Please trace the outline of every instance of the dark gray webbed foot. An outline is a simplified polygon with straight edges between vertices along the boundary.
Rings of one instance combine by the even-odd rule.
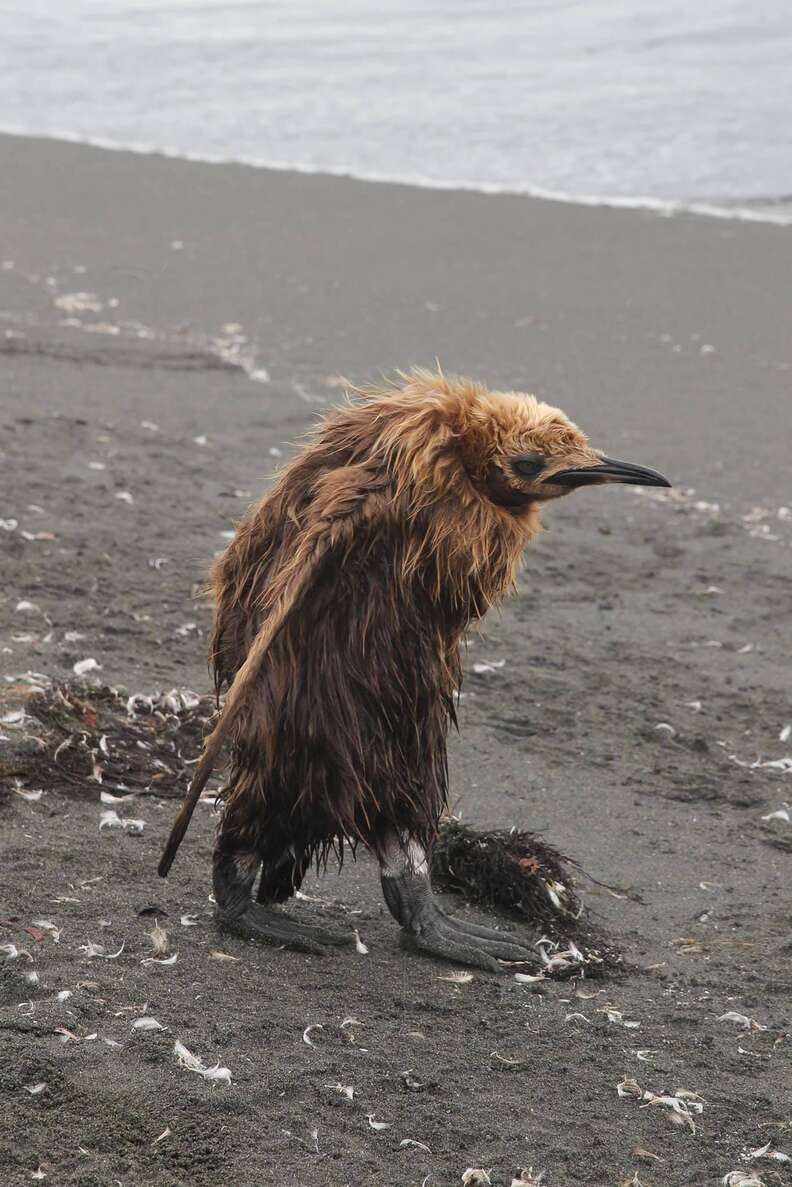
[[[315,926],[299,923],[284,911],[252,902],[240,913],[229,913],[218,909],[216,918],[219,926],[225,930],[249,939],[318,955],[326,954],[326,948],[346,946],[354,943],[354,936],[331,932]]]
[[[222,929],[249,939],[319,955],[325,954],[328,947],[335,947],[354,943],[354,936],[334,933],[315,926],[299,923],[283,911],[270,905],[252,901],[252,891],[261,860],[257,853],[249,850],[227,851],[219,846],[214,853],[213,880],[217,923]]]
[[[404,929],[406,943],[410,946],[444,959],[498,973],[504,971],[498,961],[529,962],[536,966],[536,954],[513,940],[508,934],[450,917],[437,904],[432,894],[425,854],[413,841],[406,846],[394,845],[381,865],[381,881],[386,902],[392,914]]]

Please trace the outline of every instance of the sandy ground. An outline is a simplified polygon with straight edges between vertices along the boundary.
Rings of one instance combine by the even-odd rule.
[[[790,798],[789,681],[790,550],[788,281],[792,241],[786,229],[378,186],[1,138],[0,371],[2,375],[0,669],[10,691],[24,672],[64,679],[86,657],[102,666],[86,677],[143,693],[180,686],[205,692],[208,609],[196,596],[213,552],[318,410],[339,395],[337,378],[433,360],[496,384],[521,386],[562,404],[608,452],[662,468],[678,485],[671,498],[622,490],[584,492],[546,515],[548,531],[530,551],[518,595],[471,641],[458,738],[452,740],[454,808],[473,824],[535,828],[616,893],[580,878],[587,909],[625,953],[625,976],[553,984],[537,995],[507,976],[448,982],[450,967],[403,952],[367,858],[306,886],[302,914],[359,930],[370,951],[319,958],[256,947],[216,934],[208,898],[212,810],[201,809],[167,883],[154,870],[176,802],[150,793],[119,809],[146,822],[142,835],[100,828],[98,786],[45,787],[37,801],[0,790],[0,941],[30,952],[15,959],[0,950],[0,1164],[3,1182],[96,1185],[451,1187],[479,1166],[500,1186],[531,1166],[547,1187],[714,1187],[729,1171],[754,1169],[765,1187],[792,1181],[788,1165],[749,1150],[791,1151],[789,871],[792,825],[766,817]],[[177,1064],[175,1039],[206,1062],[230,1069],[231,1083],[209,1081]],[[166,930],[174,964],[148,964],[154,917]],[[628,1080],[657,1095],[684,1093],[690,1118],[635,1095]],[[132,1030],[141,1016],[156,1017],[165,1030]],[[105,946],[111,960],[84,951],[88,941]]]

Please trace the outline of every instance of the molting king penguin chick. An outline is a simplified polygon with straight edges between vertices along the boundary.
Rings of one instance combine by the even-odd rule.
[[[668,481],[653,470],[603,457],[561,411],[523,393],[492,391],[471,381],[415,370],[387,389],[354,391],[348,403],[326,416],[307,445],[281,472],[271,492],[246,516],[213,572],[215,611],[211,659],[218,694],[227,689],[224,707],[206,745],[158,868],[166,877],[195,805],[227,740],[230,766],[214,855],[214,890],[219,924],[248,937],[316,952],[339,938],[296,921],[277,906],[295,893],[309,865],[362,843],[378,860],[386,905],[417,948],[460,963],[498,970],[497,960],[534,959],[507,933],[458,921],[443,912],[432,897],[428,859],[447,798],[447,734],[461,677],[460,652],[466,630],[511,590],[523,550],[539,531],[542,505],[581,488],[612,483],[667,487]]]

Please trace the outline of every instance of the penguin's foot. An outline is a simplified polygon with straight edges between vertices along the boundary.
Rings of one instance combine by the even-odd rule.
[[[244,910],[231,912],[218,909],[216,915],[217,923],[222,929],[252,940],[318,955],[324,955],[328,947],[343,946],[354,943],[354,936],[331,932],[318,927],[297,922],[284,911],[251,901]]]
[[[437,904],[432,893],[425,854],[414,841],[406,845],[392,846],[381,866],[381,882],[385,899],[391,913],[402,926],[404,942],[409,946],[444,959],[498,973],[503,972],[498,960],[538,964],[536,954],[517,942],[506,933],[459,920],[447,915]]]
[[[406,946],[447,960],[497,973],[505,971],[497,961],[526,962],[537,965],[536,954],[515,942],[508,934],[461,921],[445,914],[431,899],[410,920],[409,925],[403,928],[403,941]]]

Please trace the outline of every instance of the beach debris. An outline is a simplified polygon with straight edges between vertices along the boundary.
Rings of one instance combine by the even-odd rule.
[[[38,802],[43,796],[43,789],[26,789],[19,787],[14,788],[15,793],[23,799],[29,802]]]
[[[352,1102],[355,1090],[353,1086],[349,1085],[344,1085],[339,1082],[332,1084],[325,1084],[324,1087],[335,1091]]]
[[[375,1114],[370,1113],[366,1115],[370,1128],[376,1131],[381,1131],[391,1127],[391,1123],[384,1122],[375,1120]]]
[[[89,657],[79,661],[75,662],[73,666],[73,670],[76,676],[80,677],[92,671],[101,670],[101,667],[94,657]]]
[[[96,293],[79,291],[80,292],[64,293],[54,298],[53,303],[55,307],[69,314],[73,314],[81,312],[97,312],[101,311],[103,304]]]
[[[640,1100],[639,1108],[643,1109],[654,1106],[659,1106],[668,1110],[667,1116],[671,1122],[680,1125],[686,1125],[695,1137],[696,1131],[694,1116],[702,1113],[705,1103],[698,1093],[679,1087],[674,1094],[656,1093],[643,1089],[633,1077],[625,1077],[616,1087],[617,1094],[622,1097]]]
[[[736,1170],[727,1173],[721,1181],[723,1187],[765,1187],[764,1181],[756,1174],[752,1171],[748,1172]]]
[[[399,1143],[400,1148],[417,1148],[431,1154],[432,1152],[430,1147],[425,1143],[409,1137],[401,1140]]]
[[[458,985],[467,984],[473,981],[474,977],[472,973],[460,970],[446,975],[439,975],[436,980],[447,982]]]
[[[626,1020],[621,1011],[612,1007],[606,1006],[597,1009],[596,1013],[602,1013],[606,1014],[608,1021],[616,1025],[622,1026],[628,1029],[637,1029],[641,1025],[639,1021]]]
[[[168,938],[167,931],[161,927],[156,919],[153,929],[147,934],[151,940],[154,953],[155,956],[163,954],[168,951]]]
[[[167,1030],[157,1019],[151,1016],[144,1016],[136,1019],[132,1024],[132,1028],[136,1030],[146,1031]]]
[[[764,1146],[751,1150],[745,1150],[741,1155],[742,1160],[748,1162],[760,1159],[766,1159],[783,1163],[790,1162],[790,1156],[780,1151],[772,1149],[772,1142],[768,1141]]]
[[[536,988],[546,983],[547,979],[543,973],[535,974],[528,974],[519,972],[514,974],[514,980],[523,985],[530,986]]]
[[[736,1011],[728,1011],[717,1018],[717,1022],[724,1022],[733,1024],[747,1030],[756,1031],[766,1031],[767,1027],[759,1023],[754,1019]]]
[[[10,960],[18,959],[25,955],[30,962],[34,959],[28,950],[20,949],[13,943],[7,943],[5,944],[0,944],[0,952]]]
[[[491,1179],[489,1173],[482,1168],[468,1168],[463,1172],[461,1181],[464,1187],[491,1187]]]
[[[200,1075],[206,1079],[215,1082],[231,1082],[231,1073],[229,1069],[221,1066],[219,1062],[208,1068],[200,1058],[190,1052],[180,1040],[176,1040],[173,1050],[177,1057],[180,1066]]]
[[[369,949],[365,943],[361,939],[358,929],[353,929],[356,949],[359,954],[365,955],[369,953]]]
[[[24,1086],[25,1090],[33,1096],[39,1095],[45,1091],[47,1087],[46,1082],[40,1082],[33,1084]]]
[[[504,668],[506,661],[504,659],[497,661],[485,661],[472,664],[474,673],[480,675],[493,673]]]
[[[703,1113],[704,1103],[698,1095],[683,1089],[677,1089],[676,1095],[664,1094],[655,1094],[648,1090],[643,1093],[643,1103],[639,1105],[641,1109],[657,1105],[666,1108],[670,1111],[667,1115],[670,1121],[676,1124],[686,1125],[695,1137],[697,1131],[693,1115]]]
[[[111,793],[103,789],[100,793],[100,802],[106,804],[118,804],[135,798],[135,793],[128,793],[118,796]]]
[[[778,819],[792,824],[792,818],[790,815],[790,805],[784,802],[781,808],[764,815],[760,819],[764,822],[766,822]]]
[[[632,1156],[637,1158],[642,1161],[649,1163],[654,1162],[662,1162],[663,1160],[660,1156],[640,1146],[635,1145],[631,1151]]]
[[[316,1045],[311,1038],[311,1032],[324,1029],[323,1024],[311,1024],[304,1029],[302,1036],[302,1040],[307,1046],[315,1048]]]
[[[85,944],[80,946],[79,950],[85,953],[90,958],[116,959],[124,952],[125,940],[115,953],[108,953],[103,945],[97,944],[90,940]]]

